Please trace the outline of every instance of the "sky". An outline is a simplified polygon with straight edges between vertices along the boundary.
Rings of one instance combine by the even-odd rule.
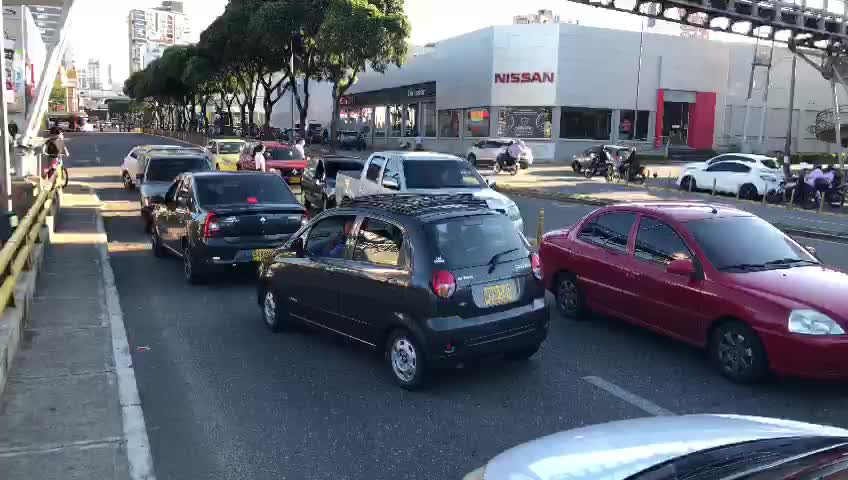
[[[510,24],[514,15],[529,14],[541,9],[550,9],[562,17],[562,21],[576,20],[585,25],[638,31],[642,26],[642,18],[624,13],[605,10],[561,0],[406,0],[405,9],[412,25],[411,42],[418,45],[434,42],[493,25]],[[162,3],[158,0],[77,0],[77,8],[70,34],[73,56],[78,66],[85,65],[89,59],[98,59],[113,66],[113,81],[120,84],[128,76],[129,64],[129,48],[127,18],[131,8],[156,7]],[[185,10],[190,19],[195,40],[208,25],[224,11],[228,0],[185,0]],[[679,31],[679,26],[661,21],[656,27],[646,30],[673,34]]]

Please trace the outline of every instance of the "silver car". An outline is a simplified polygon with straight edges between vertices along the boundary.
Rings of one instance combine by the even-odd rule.
[[[779,419],[730,415],[689,415],[644,418],[614,422],[571,430],[544,437],[510,449],[492,459],[484,466],[466,475],[463,480],[555,480],[608,479],[667,480],[688,478],[701,480],[749,478],[777,479],[800,478],[838,480],[848,477],[848,430]]]
[[[580,173],[584,168],[588,167],[601,152],[605,150],[609,157],[614,159],[616,155],[620,155],[623,150],[629,153],[629,147],[617,145],[596,145],[572,156],[572,168],[575,173]]]

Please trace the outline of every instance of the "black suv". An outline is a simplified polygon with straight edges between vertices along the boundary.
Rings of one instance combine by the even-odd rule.
[[[167,191],[162,204],[157,204],[152,215],[151,245],[154,255],[160,257],[169,251],[183,259],[185,279],[190,283],[201,283],[213,270],[231,266],[254,265],[269,256],[273,250],[286,242],[308,219],[306,210],[298,202],[280,175],[256,172],[244,173],[230,173],[210,172],[180,174]]]
[[[421,386],[433,367],[456,365],[467,358],[501,353],[516,360],[532,357],[548,334],[549,311],[545,304],[541,265],[524,237],[506,216],[490,210],[485,202],[468,195],[380,195],[362,197],[319,215],[261,265],[258,298],[265,324],[274,332],[300,321],[364,343],[384,353],[389,372],[400,386],[409,390]]]

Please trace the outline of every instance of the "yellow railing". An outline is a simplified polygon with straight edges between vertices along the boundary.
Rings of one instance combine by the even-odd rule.
[[[56,191],[61,183],[61,170],[60,169],[44,187],[23,219],[19,223],[11,237],[0,250],[0,270],[3,280],[0,286],[0,313],[8,306],[15,306],[14,290],[20,273],[31,268],[31,254],[35,245],[41,241],[40,236],[41,229],[52,206]]]

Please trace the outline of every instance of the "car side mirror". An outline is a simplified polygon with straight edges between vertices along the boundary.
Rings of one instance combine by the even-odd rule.
[[[388,178],[384,178],[382,182],[382,186],[390,190],[394,190],[396,191],[400,189],[399,183],[397,179],[395,178],[390,177]]]
[[[817,259],[819,259],[818,255],[817,254],[817,250],[815,247],[807,245],[806,246],[805,244],[804,249],[814,257]]]
[[[692,276],[695,272],[695,267],[693,261],[690,259],[677,259],[670,262],[667,268],[667,272],[672,274],[684,276]]]
[[[496,179],[489,177],[485,178],[485,180],[486,184],[491,188],[494,189],[497,187],[497,183]]]

